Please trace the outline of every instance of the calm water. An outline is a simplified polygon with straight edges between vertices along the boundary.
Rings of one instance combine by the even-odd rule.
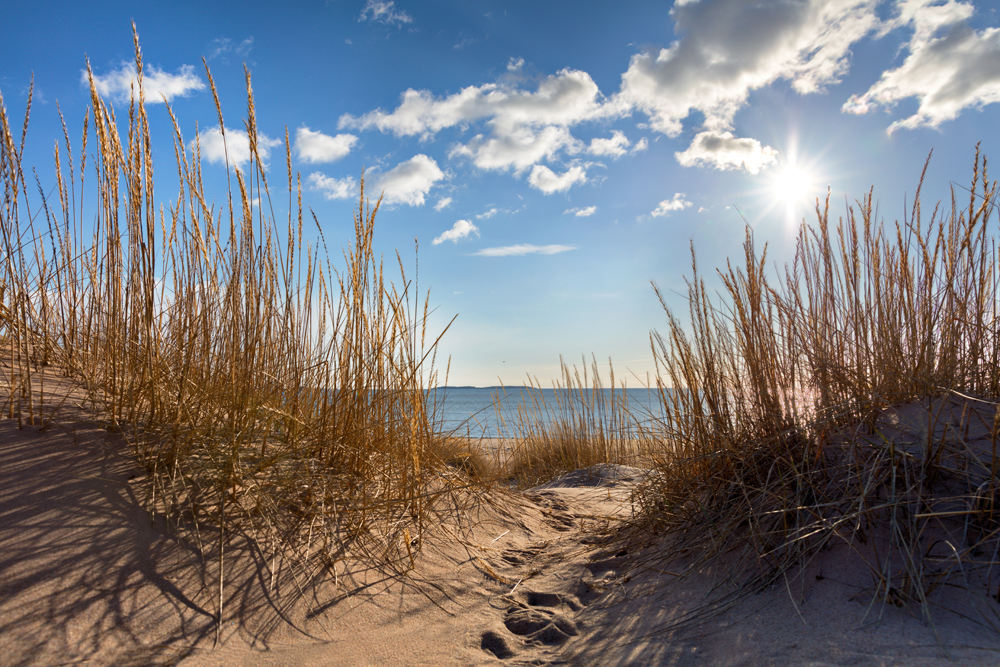
[[[561,392],[562,405],[557,398],[556,391],[552,389],[534,390],[530,392],[522,388],[499,388],[448,387],[437,390],[438,416],[445,430],[455,430],[456,435],[467,435],[474,438],[483,437],[511,437],[510,426],[515,424],[519,406],[527,406],[530,411],[533,407],[532,394],[539,403],[544,402],[544,409],[540,411],[542,420],[549,423],[572,414],[571,407],[566,401],[567,393]],[[616,389],[613,396],[616,402],[626,400],[629,408],[633,414],[642,418],[656,417],[662,414],[658,395],[645,389]],[[594,390],[587,390],[584,399],[611,405],[612,389],[598,390],[600,395],[593,395]],[[502,414],[508,425],[508,431],[504,432],[499,422],[494,405],[494,396],[502,396]],[[569,403],[577,406],[577,415],[582,398],[579,393],[570,394]]]

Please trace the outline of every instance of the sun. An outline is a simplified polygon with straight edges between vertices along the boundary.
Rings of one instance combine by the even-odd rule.
[[[812,188],[812,179],[807,172],[792,165],[785,168],[775,175],[772,185],[773,192],[779,199],[788,202],[802,201],[810,196]]]

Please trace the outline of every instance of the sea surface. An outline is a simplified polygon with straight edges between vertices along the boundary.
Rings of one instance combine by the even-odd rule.
[[[633,416],[644,421],[662,418],[663,411],[658,392],[643,389],[604,389],[567,392],[550,389],[529,389],[518,387],[443,387],[436,390],[430,397],[436,404],[436,419],[442,430],[458,436],[496,438],[516,437],[518,424],[527,421],[540,421],[547,425],[584,416],[607,420],[612,416],[611,404],[626,405]]]

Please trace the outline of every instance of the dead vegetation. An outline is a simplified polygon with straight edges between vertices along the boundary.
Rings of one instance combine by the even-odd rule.
[[[494,409],[499,432],[506,445],[498,454],[496,464],[500,476],[522,488],[529,488],[569,472],[604,463],[650,467],[660,460],[659,453],[663,448],[661,424],[646,406],[630,403],[626,383],[616,386],[614,367],[609,361],[609,381],[606,387],[596,360],[592,359],[590,366],[572,367],[561,361],[562,378],[554,383],[548,401],[540,382],[535,378],[521,389],[519,402],[508,401],[505,389],[494,396]],[[647,397],[656,406],[661,395],[654,387]]]
[[[178,531],[217,563],[219,596],[222,600],[227,540],[237,535],[252,541],[266,562],[289,558],[329,565],[353,557],[408,570],[439,510],[449,512],[470,483],[441,434],[434,430],[436,406],[426,390],[438,381],[433,365],[437,341],[426,328],[427,304],[398,256],[398,282],[391,281],[372,244],[378,203],[370,205],[362,188],[354,220],[354,238],[336,269],[324,248],[308,243],[299,176],[293,175],[287,132],[284,195],[274,196],[260,155],[250,74],[246,73],[249,161],[227,165],[231,186],[220,203],[204,192],[199,144],[187,144],[168,104],[176,159],[176,190],[168,206],[154,201],[153,151],[142,82],[143,62],[135,37],[138,84],[123,120],[99,93],[90,75],[91,106],[84,118],[81,144],[75,149],[68,132],[55,152],[56,196],[28,197],[34,187],[22,162],[31,98],[18,141],[0,97],[0,158],[4,190],[0,221],[4,260],[0,272],[0,333],[12,363],[4,383],[3,410],[21,426],[46,425],[51,416],[37,369],[51,365],[84,382],[94,411],[112,431],[121,432],[149,474],[148,507],[173,518]],[[223,136],[227,131],[215,86],[206,66]],[[287,218],[274,216],[274,202],[287,195]]]
[[[795,259],[776,282],[767,277],[766,248],[759,253],[748,231],[744,266],[719,270],[726,293],[715,303],[696,269],[688,284],[689,320],[684,324],[667,307],[668,330],[653,337],[663,386],[674,388],[666,402],[664,430],[674,445],[638,499],[643,511],[636,524],[640,538],[653,531],[670,536],[655,559],[686,559],[688,573],[725,561],[727,593],[716,600],[718,610],[734,598],[804,573],[821,552],[840,547],[870,576],[869,600],[902,606],[913,604],[928,621],[943,589],[964,591],[961,612],[1000,630],[1000,524],[997,520],[997,409],[1000,396],[1000,337],[998,333],[998,260],[993,216],[996,190],[977,151],[966,208],[954,193],[949,211],[936,208],[926,221],[918,193],[907,221],[891,226],[880,223],[871,192],[835,226],[829,220],[829,200],[817,209],[817,223],[800,229]]]

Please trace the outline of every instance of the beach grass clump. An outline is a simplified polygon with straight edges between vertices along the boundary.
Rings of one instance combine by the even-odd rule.
[[[432,447],[432,454],[438,462],[470,479],[489,484],[496,480],[497,475],[494,457],[488,453],[489,447],[481,441],[466,437],[460,437],[449,434],[441,434],[435,440]]]
[[[664,402],[662,465],[638,497],[640,536],[655,531],[672,536],[657,558],[687,558],[688,572],[725,561],[725,577],[742,594],[760,589],[794,573],[802,574],[821,551],[842,547],[869,578],[868,594],[886,604],[916,603],[929,620],[935,593],[960,588],[971,595],[970,616],[1000,594],[1000,535],[997,409],[1000,396],[1000,271],[995,214],[996,183],[988,181],[986,160],[977,151],[966,205],[953,187],[950,208],[935,207],[928,221],[918,190],[906,220],[883,225],[871,191],[834,225],[828,203],[816,205],[817,222],[800,226],[794,258],[776,278],[769,275],[766,246],[760,250],[748,229],[742,266],[730,263],[718,271],[724,290],[714,299],[693,259],[688,288],[689,317],[682,321],[660,298],[668,318],[667,330],[652,337],[661,386],[673,388]],[[978,618],[997,630],[997,617],[987,610]]]
[[[327,565],[354,557],[409,568],[442,498],[469,482],[435,428],[437,408],[427,390],[438,382],[433,365],[437,339],[427,333],[428,296],[422,299],[397,253],[399,280],[393,283],[372,244],[378,203],[368,202],[362,181],[352,241],[336,269],[321,244],[308,243],[299,176],[293,175],[287,130],[283,192],[276,196],[261,155],[250,73],[246,72],[247,105],[243,128],[250,147],[246,161],[227,156],[229,187],[220,202],[204,191],[200,142],[186,143],[169,105],[177,178],[167,202],[154,197],[153,148],[144,96],[142,55],[135,37],[136,86],[124,120],[99,93],[89,69],[91,105],[83,120],[82,142],[76,155],[64,122],[65,144],[55,146],[55,197],[29,181],[22,161],[31,97],[19,137],[0,97],[0,160],[4,194],[0,223],[4,260],[0,270],[0,334],[10,363],[2,405],[7,417],[17,417],[20,425],[48,425],[53,403],[42,399],[33,369],[50,363],[82,382],[107,430],[121,433],[148,474],[148,506],[170,518],[204,554],[217,553],[221,588],[225,545],[236,535],[251,540],[270,562],[287,557],[316,558]],[[225,124],[214,81],[205,64],[223,137],[240,138]],[[274,204],[287,195],[288,216],[274,215]]]
[[[648,409],[630,403],[626,384],[616,385],[613,365],[609,362],[609,380],[606,386],[595,357],[589,366],[572,367],[561,360],[561,379],[553,382],[551,398],[547,399],[536,377],[520,388],[520,401],[509,401],[504,388],[494,396],[494,409],[502,440],[510,444],[498,451],[500,476],[521,488],[528,488],[566,473],[600,464],[653,465],[660,444],[655,441],[656,431]]]

